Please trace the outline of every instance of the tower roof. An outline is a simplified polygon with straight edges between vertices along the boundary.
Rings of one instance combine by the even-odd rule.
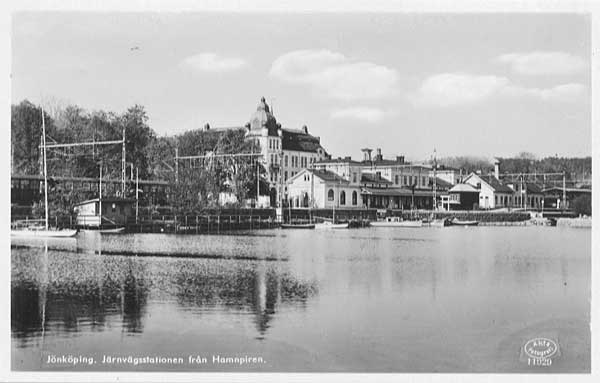
[[[264,128],[268,128],[268,135],[277,135],[277,131],[279,127],[277,123],[276,119],[271,112],[269,106],[266,102],[264,97],[262,97],[258,105],[255,113],[251,117],[249,122],[251,131],[259,131]]]

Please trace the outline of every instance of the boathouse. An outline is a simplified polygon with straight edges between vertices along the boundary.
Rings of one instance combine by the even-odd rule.
[[[75,205],[74,210],[77,215],[76,219],[76,223],[79,227],[90,228],[122,226],[126,224],[129,218],[135,215],[133,207],[135,200],[131,199],[115,198],[102,198],[102,200],[96,198],[81,202]]]

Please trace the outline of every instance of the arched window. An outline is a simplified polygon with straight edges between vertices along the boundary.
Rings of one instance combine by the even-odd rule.
[[[333,189],[329,189],[328,194],[328,201],[333,201],[334,199],[334,193]]]
[[[341,191],[340,196],[340,203],[341,205],[345,205],[346,196],[345,191]]]
[[[352,205],[357,205],[357,193],[358,192],[354,191],[352,193]]]

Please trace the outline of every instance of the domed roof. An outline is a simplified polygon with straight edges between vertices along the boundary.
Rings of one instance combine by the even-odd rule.
[[[258,105],[255,113],[251,116],[249,124],[252,131],[259,131],[264,128],[268,128],[268,135],[277,135],[278,125],[276,119],[270,111],[270,109],[266,102],[264,97],[262,97]]]

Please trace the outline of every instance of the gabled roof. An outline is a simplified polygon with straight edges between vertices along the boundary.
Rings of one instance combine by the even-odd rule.
[[[494,175],[490,174],[484,175],[480,175],[475,173],[471,173],[465,180],[466,180],[472,177],[477,177],[490,186],[495,192],[504,193],[514,193],[514,190],[507,186],[501,183]]]
[[[315,177],[319,178],[324,181],[330,183],[335,183],[348,184],[349,182],[335,173],[327,170],[309,169],[303,169],[296,174],[286,182],[290,183],[297,178],[299,178],[302,174],[309,173],[313,174]]]
[[[455,185],[447,192],[451,193],[470,192],[476,193],[480,193],[478,189],[469,184],[461,183]]]

